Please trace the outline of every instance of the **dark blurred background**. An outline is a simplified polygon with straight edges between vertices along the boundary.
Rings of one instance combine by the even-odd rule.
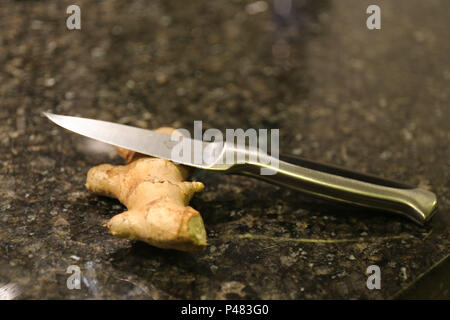
[[[284,299],[429,297],[449,298],[448,270],[450,209],[449,117],[450,73],[450,1],[377,0],[169,1],[0,1],[0,283],[16,283],[20,290],[19,298],[183,298],[202,299],[237,298]],[[124,209],[116,200],[97,197],[83,188],[86,172],[92,166],[104,162],[120,163],[111,148],[83,139],[54,126],[41,116],[42,111],[100,119],[148,128],[168,126],[192,129],[194,120],[202,120],[204,128],[280,128],[280,151],[426,187],[438,194],[440,211],[429,225],[418,226],[402,218],[360,210],[329,206],[280,188],[246,178],[198,172],[193,178],[204,182],[207,188],[191,202],[204,218],[210,243],[205,254],[189,254],[163,250],[114,238],[100,225]],[[66,289],[66,268],[74,263],[86,272],[81,291]],[[367,290],[365,269],[375,263],[382,269],[382,290]],[[366,8],[372,3],[381,7],[381,30],[366,29]],[[81,7],[81,30],[66,29],[66,8],[73,3]]]

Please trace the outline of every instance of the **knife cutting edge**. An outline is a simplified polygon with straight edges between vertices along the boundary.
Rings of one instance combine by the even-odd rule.
[[[422,188],[409,186],[401,183],[353,171],[292,156],[281,156],[276,159],[265,153],[261,153],[254,157],[255,150],[250,151],[244,147],[224,143],[206,142],[182,137],[183,141],[191,145],[200,144],[202,148],[210,148],[212,156],[205,162],[195,162],[193,156],[174,159],[172,150],[178,143],[169,135],[130,126],[92,119],[44,113],[50,120],[64,128],[87,137],[144,154],[174,161],[181,164],[205,170],[213,170],[218,172],[238,174],[249,176],[299,191],[317,197],[390,212],[405,216],[419,224],[423,224],[430,219],[437,209],[437,199],[435,194]],[[233,159],[243,154],[244,162],[235,162],[223,161],[224,154],[233,153]],[[274,171],[274,175],[261,175],[259,171],[263,168]]]

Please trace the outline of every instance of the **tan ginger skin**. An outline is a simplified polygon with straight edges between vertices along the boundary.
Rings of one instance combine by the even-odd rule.
[[[203,251],[206,247],[206,232],[200,213],[188,205],[190,200],[195,193],[203,190],[204,186],[202,182],[190,182],[184,181],[189,177],[190,173],[188,168],[164,159],[154,158],[121,148],[117,148],[118,154],[127,161],[127,165],[119,165],[103,164],[90,169],[87,176],[86,187],[94,193],[118,199],[129,210],[113,217],[107,224],[109,231],[115,236],[132,240],[139,240],[160,248],[174,249],[184,251]],[[171,128],[161,128],[155,131],[170,134],[175,130]]]

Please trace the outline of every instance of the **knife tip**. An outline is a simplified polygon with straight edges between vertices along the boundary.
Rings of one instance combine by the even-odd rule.
[[[54,122],[56,121],[57,115],[50,112],[45,112],[45,111],[41,113],[42,115],[46,117],[50,120]]]

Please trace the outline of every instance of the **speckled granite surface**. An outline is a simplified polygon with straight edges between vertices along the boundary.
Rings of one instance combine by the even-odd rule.
[[[275,14],[273,7],[242,1],[154,1],[77,1],[82,11],[82,30],[69,32],[65,27],[67,1],[0,1],[0,283],[14,282],[20,290],[20,298],[66,298],[206,299],[233,298],[291,299],[318,298],[388,298],[397,296],[450,253],[449,143],[450,33],[448,26],[450,4],[447,0],[423,1],[402,0],[388,1],[295,1],[288,15]],[[124,209],[117,201],[95,196],[83,187],[88,168],[103,162],[121,162],[109,147],[89,141],[56,127],[39,114],[48,110],[58,113],[83,116],[151,128],[167,125],[192,128],[193,120],[204,120],[204,127],[229,128],[280,128],[282,152],[290,152],[318,161],[332,163],[429,188],[438,194],[440,210],[430,224],[421,227],[399,217],[326,205],[290,191],[247,178],[199,172],[193,177],[204,182],[207,188],[191,204],[203,214],[208,234],[209,248],[201,255],[167,251],[112,237],[101,224]],[[369,32],[365,26],[367,5],[378,4],[382,7],[382,30]],[[371,264],[381,266],[382,290],[367,290],[365,270]],[[79,265],[84,277],[81,290],[68,290],[66,284],[68,265]],[[430,286],[435,293],[448,287],[447,279],[437,278]]]

